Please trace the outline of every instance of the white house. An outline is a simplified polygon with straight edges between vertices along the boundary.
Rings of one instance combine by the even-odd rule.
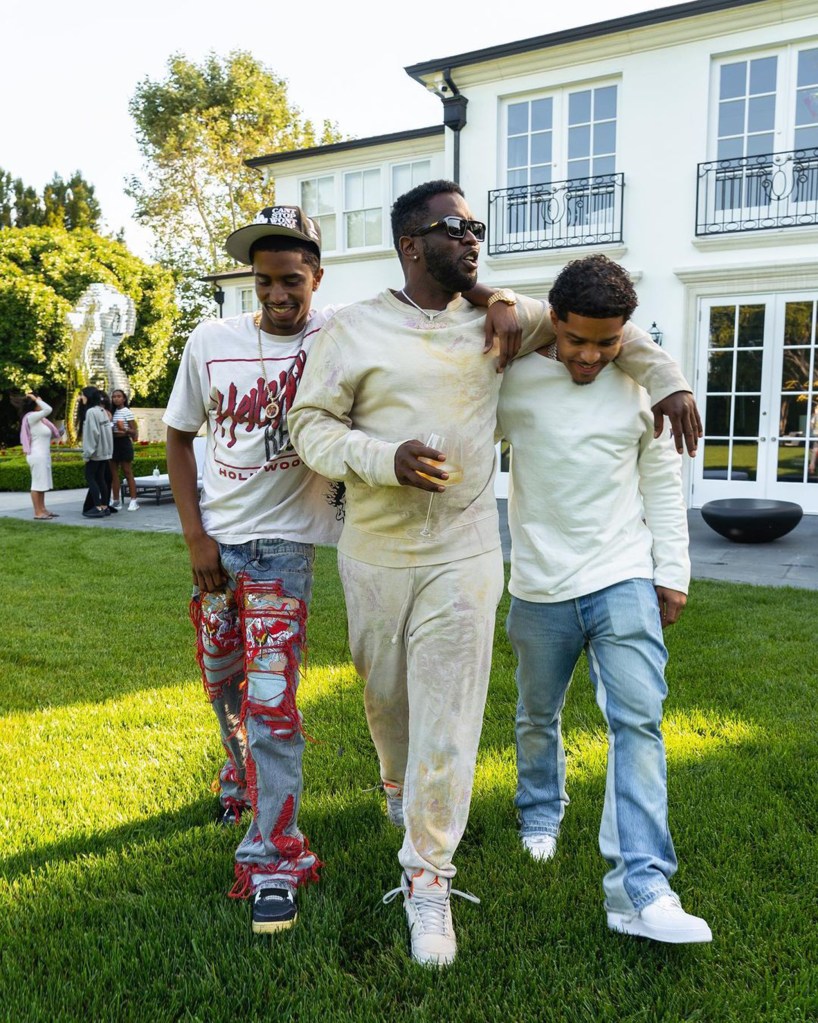
[[[603,251],[629,269],[640,295],[636,322],[656,329],[693,384],[705,422],[704,449],[687,468],[688,501],[693,508],[717,497],[740,496],[795,500],[809,513],[818,514],[818,334],[818,8],[813,0],[699,0],[693,2],[417,64],[406,69],[411,78],[441,97],[444,125],[255,159],[275,186],[276,202],[301,204],[322,223],[326,272],[320,295],[326,303],[356,300],[403,281],[389,235],[389,205],[396,196],[421,180],[446,176],[460,181],[474,214],[490,225],[481,260],[481,281],[544,298],[558,270],[571,258],[592,251]],[[253,306],[252,282],[245,273],[231,281],[220,278],[226,290],[225,314]]]

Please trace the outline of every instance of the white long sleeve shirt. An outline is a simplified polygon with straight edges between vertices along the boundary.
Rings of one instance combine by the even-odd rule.
[[[345,555],[367,563],[392,567],[438,564],[482,554],[499,546],[498,516],[493,489],[495,467],[494,426],[502,376],[496,374],[495,359],[483,353],[485,312],[459,296],[432,320],[387,290],[373,299],[344,307],[322,328],[311,353],[288,421],[293,444],[305,462],[321,475],[347,484],[346,518],[338,549]],[[438,538],[430,543],[411,535],[424,522],[430,494],[412,487],[398,485],[394,464],[397,448],[408,439],[426,440],[430,432],[461,440],[463,452],[463,482],[434,497]],[[630,326],[620,359],[650,388],[655,402],[676,390],[690,389],[675,364],[636,327]],[[518,296],[518,311],[526,349],[537,348],[554,338],[547,304]]]
[[[509,499],[509,525],[512,541],[510,593],[530,602],[556,602],[580,597],[631,578],[647,578],[659,585],[687,593],[690,575],[687,520],[681,485],[681,461],[666,430],[658,440],[653,438],[653,419],[646,392],[612,363],[589,385],[577,386],[562,363],[535,353],[520,359],[506,370],[498,412],[498,430],[512,445]]]

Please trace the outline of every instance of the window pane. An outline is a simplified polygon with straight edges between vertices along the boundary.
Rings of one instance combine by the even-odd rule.
[[[763,343],[766,307],[762,305],[748,305],[740,307],[737,343],[739,347],[763,347]]]
[[[310,180],[301,182],[301,206],[309,216],[317,213],[318,197],[318,193],[317,180]]]
[[[754,156],[770,154],[774,151],[774,135],[770,133],[749,136],[746,141],[746,156]]]
[[[363,172],[363,205],[369,207],[376,206],[380,206],[381,200],[380,177],[380,169],[373,169]]]
[[[591,121],[591,90],[569,94],[569,124],[574,125]]]
[[[787,302],[785,309],[784,346],[788,347],[804,345],[809,345],[811,341],[813,312],[813,302]]]
[[[721,103],[719,109],[718,132],[719,136],[738,135],[744,133],[745,119],[745,100],[737,100]]]
[[[710,314],[710,331],[709,344],[711,348],[719,348],[732,347],[734,342],[735,306],[713,307]]]
[[[769,57],[752,60],[750,64],[750,93],[754,95],[761,93],[774,93],[776,89],[776,79],[777,57]]]
[[[707,386],[708,392],[732,392],[733,388],[732,383],[733,353],[731,349],[726,351],[714,351],[709,354],[708,365],[708,379]]]
[[[749,99],[747,130],[751,132],[772,131],[775,125],[775,95]]]
[[[594,154],[607,154],[614,153],[616,148],[616,122],[607,122],[595,125],[593,134],[594,144],[593,150]]]
[[[569,160],[584,157],[590,155],[590,125],[584,125],[582,126],[569,128],[568,139],[568,156]]]
[[[737,353],[735,388],[737,392],[759,392],[761,388],[762,358],[762,350],[742,350]]]
[[[818,84],[818,48],[800,51],[798,55],[798,75],[797,86],[801,87],[814,84]]]
[[[733,435],[737,437],[758,437],[759,427],[760,398],[756,396],[737,396],[735,400],[734,412]]]
[[[394,199],[404,194],[412,188],[411,182],[412,178],[411,165],[407,164],[403,164],[392,167],[392,195]]]
[[[363,204],[363,185],[361,173],[356,172],[345,174],[345,209],[352,210],[361,208]]]
[[[528,131],[529,104],[526,102],[510,104],[508,108],[508,134],[520,134]]]
[[[552,136],[551,132],[543,132],[531,135],[531,164],[538,164],[550,163],[552,159]]]
[[[530,183],[533,185],[546,184],[550,184],[551,180],[551,175],[552,169],[549,163],[531,167],[530,176]]]
[[[607,175],[615,173],[615,158],[611,156],[598,157],[593,160],[592,171],[593,175]]]
[[[807,148],[813,146],[818,146],[818,126],[813,127],[797,129],[795,133],[795,144],[796,148]]]
[[[594,119],[599,120],[612,119],[616,117],[617,93],[617,87],[615,86],[594,89]]]
[[[806,445],[801,442],[784,442],[779,444],[778,451],[777,482],[788,482],[803,483],[806,458]]]
[[[347,248],[363,247],[365,243],[364,230],[364,213],[359,211],[347,214],[345,218],[346,222]]]
[[[729,436],[731,398],[727,396],[709,396],[706,400],[705,429],[708,436]]]
[[[528,136],[522,136],[508,139],[507,150],[507,162],[509,168],[525,167],[528,162]]]
[[[333,176],[329,176],[318,179],[318,213],[334,212],[335,206],[335,180]]]
[[[731,474],[732,479],[745,479],[753,481],[757,478],[758,442],[754,440],[751,441],[737,441],[733,444]]]
[[[414,187],[430,179],[431,175],[431,160],[424,160],[422,161],[417,161],[412,164],[412,180],[411,185]]]
[[[536,100],[531,103],[531,131],[548,130],[552,128],[553,118],[553,100],[549,98]]]
[[[743,140],[740,138],[732,138],[728,139],[723,139],[719,140],[717,148],[717,159],[721,160],[738,158],[743,156]]]
[[[806,125],[818,123],[818,88],[811,88],[798,91],[796,98],[796,124],[801,125]]]
[[[524,186],[528,184],[528,173],[526,169],[519,170],[510,170],[507,176],[508,187]]]
[[[321,233],[322,243],[322,251],[329,251],[337,249],[336,230],[336,219],[334,215],[328,216],[316,217]]]
[[[568,163],[568,180],[573,180],[590,176],[590,161],[586,159],[582,160],[572,161]]]
[[[746,83],[746,61],[721,66],[720,83],[720,99],[729,99],[745,95]]]
[[[372,246],[382,244],[382,212],[380,208],[375,209],[370,209],[365,211],[365,245]]]
[[[810,360],[811,348],[790,348],[785,351],[783,359],[782,374],[782,384],[787,391],[802,392],[809,392]],[[806,406],[806,397],[803,402]]]

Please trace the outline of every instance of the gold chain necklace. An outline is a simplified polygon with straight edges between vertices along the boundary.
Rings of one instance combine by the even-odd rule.
[[[295,359],[287,374],[284,381],[277,390],[274,397],[270,398],[271,387],[266,372],[263,355],[260,326],[263,312],[257,311],[254,315],[254,323],[256,328],[260,368],[265,383],[268,402],[264,409],[265,415],[271,422],[279,414],[281,405],[281,397],[291,377],[295,363]],[[300,333],[303,343],[304,327]]]

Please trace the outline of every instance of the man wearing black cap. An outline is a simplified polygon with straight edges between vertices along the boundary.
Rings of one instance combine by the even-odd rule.
[[[296,888],[317,878],[319,862],[298,826],[304,735],[295,697],[312,582],[313,544],[337,541],[343,510],[338,487],[309,470],[290,445],[286,416],[295,396],[309,349],[327,314],[311,311],[311,300],[321,281],[319,228],[296,206],[277,206],[264,209],[254,223],[231,234],[225,245],[229,255],[253,268],[260,311],[201,323],[188,339],[166,413],[168,468],[193,572],[194,594],[190,607],[205,690],[216,713],[228,759],[220,774],[220,823],[238,823],[243,809],[252,806],[253,820],[236,852],[234,898],[252,897],[252,930],[260,934],[291,927],[297,917]],[[193,440],[204,423],[208,429],[200,500]]]

